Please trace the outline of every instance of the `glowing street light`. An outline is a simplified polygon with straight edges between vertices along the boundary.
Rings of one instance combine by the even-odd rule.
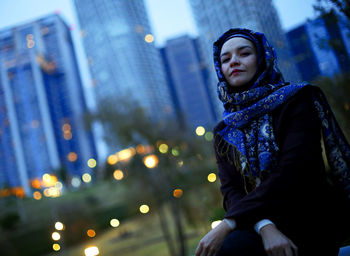
[[[154,40],[154,36],[151,34],[147,34],[144,39],[146,39],[144,40],[148,43],[152,43]]]
[[[90,230],[87,230],[87,235],[92,238],[96,236],[96,234],[95,230],[92,229],[88,229]]]
[[[150,209],[149,206],[144,204],[145,205],[141,205],[139,208],[140,212],[143,214],[144,214],[148,213]]]
[[[60,240],[61,236],[58,232],[53,232],[52,234],[52,238],[55,242],[56,241]]]
[[[92,178],[91,179],[91,175],[87,173],[84,173],[82,176],[82,180],[86,183],[90,183]]]
[[[99,251],[98,247],[94,246],[89,246],[91,247],[88,247],[84,250],[85,256],[94,256],[99,255]]]
[[[164,144],[159,145],[158,149],[160,153],[164,154],[168,152],[168,145],[163,143]]]
[[[183,193],[183,190],[181,189],[175,189],[173,192],[173,196],[177,198],[178,198],[182,197]]]
[[[149,168],[155,168],[158,164],[159,160],[157,156],[153,154],[151,155],[149,155],[143,158],[143,162],[146,167]]]
[[[210,173],[207,177],[208,181],[211,182],[215,182],[216,180],[216,174],[214,173]]]
[[[54,251],[59,251],[61,248],[59,244],[58,243],[54,243],[53,246],[52,245]]]
[[[122,180],[124,178],[124,174],[122,170],[117,169],[117,171],[116,169],[113,173],[113,176],[115,180]]]
[[[198,136],[203,136],[205,133],[205,128],[202,126],[198,126],[195,131]]]
[[[111,219],[110,221],[110,225],[113,227],[118,227],[120,225],[120,221],[117,219]]]
[[[59,230],[60,231],[64,229],[64,227],[63,223],[59,222],[56,222],[55,225],[56,230]]]
[[[92,158],[90,159],[89,159],[87,163],[88,167],[93,168],[95,168],[97,164],[96,160]]]

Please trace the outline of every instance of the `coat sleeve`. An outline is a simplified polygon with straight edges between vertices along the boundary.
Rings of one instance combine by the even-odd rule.
[[[244,226],[251,227],[257,222],[262,219],[269,219],[275,222],[279,222],[279,218],[283,218],[283,212],[300,209],[303,202],[308,202],[317,196],[315,191],[320,191],[317,186],[322,183],[324,170],[320,140],[320,125],[316,110],[313,106],[312,95],[312,91],[308,88],[304,88],[288,101],[279,109],[277,114],[273,113],[274,121],[274,128],[277,144],[279,148],[277,167],[271,173],[257,188],[247,194],[243,194],[241,179],[236,171],[228,168],[227,164],[218,162],[219,168],[219,175],[222,184],[221,188],[224,198],[226,209],[226,218],[234,218],[239,226]]]

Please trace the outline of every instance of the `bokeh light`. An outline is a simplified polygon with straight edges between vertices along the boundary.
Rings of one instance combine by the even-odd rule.
[[[207,177],[208,181],[211,182],[215,182],[217,178],[215,173],[210,173]]]
[[[139,207],[140,212],[144,214],[148,213],[150,209],[148,205],[144,204]]]
[[[43,199],[42,198],[42,196],[40,192],[39,191],[35,191],[33,194],[33,198],[37,200]]]
[[[221,220],[216,220],[218,221],[213,221],[211,224],[211,228],[213,229],[218,226],[221,222]]]
[[[75,162],[77,160],[78,156],[75,152],[70,152],[67,157],[70,162]]]
[[[96,234],[95,230],[92,229],[88,229],[90,230],[87,230],[87,235],[92,238],[96,236]]]
[[[144,40],[148,43],[152,43],[154,40],[154,36],[151,34],[147,34],[144,39],[146,39]]]
[[[55,242],[56,241],[60,240],[61,236],[58,232],[53,232],[52,234],[52,238]]]
[[[112,227],[118,227],[120,225],[120,221],[117,219],[111,219],[110,224]]]
[[[80,186],[81,185],[81,181],[80,178],[77,177],[73,177],[71,181],[72,186],[76,188]]]
[[[202,126],[198,126],[195,131],[198,136],[203,136],[205,133],[205,128]]]
[[[98,247],[94,246],[90,246],[88,247],[84,250],[85,256],[94,256],[99,255],[99,251]]]
[[[180,152],[178,148],[173,148],[171,151],[172,155],[175,156],[179,156]]]
[[[159,148],[158,147],[160,153],[164,154],[168,152],[168,145],[163,143],[163,144],[160,145]]]
[[[117,163],[118,161],[118,157],[116,155],[112,154],[113,155],[108,156],[107,160],[108,164],[113,165]]]
[[[178,198],[182,197],[183,193],[183,190],[181,189],[175,189],[173,192],[173,196],[177,198]]]
[[[117,171],[116,169],[113,173],[113,176],[115,180],[122,180],[124,178],[124,174],[122,170],[117,169]]]
[[[91,182],[91,178],[92,179],[90,174],[88,173],[84,173],[82,176],[82,180],[86,183],[87,183]]]
[[[60,231],[64,229],[64,227],[63,223],[59,222],[56,222],[55,225],[55,229]]]
[[[52,247],[54,251],[59,251],[61,248],[59,244],[55,243],[54,243]]]
[[[212,132],[208,131],[209,132],[206,132],[204,136],[205,138],[205,140],[210,141],[212,141],[214,136]]]
[[[146,167],[149,168],[153,168],[157,166],[159,161],[158,157],[156,155],[152,154],[152,155],[147,156],[143,158],[143,162]]]
[[[88,167],[93,168],[95,168],[97,164],[96,160],[92,158],[90,159],[89,159],[87,163]]]

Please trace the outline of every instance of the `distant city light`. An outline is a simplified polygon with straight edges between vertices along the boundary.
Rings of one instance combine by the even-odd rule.
[[[177,165],[180,167],[182,167],[184,162],[181,160],[177,162]]]
[[[210,141],[212,140],[214,136],[212,132],[208,131],[209,132],[206,132],[204,136],[205,138],[205,140]]]
[[[141,144],[140,144],[136,146],[136,152],[139,154],[144,154],[145,152],[145,146]]]
[[[199,126],[195,129],[197,130],[195,131],[198,136],[203,136],[205,133],[205,128],[203,126]]]
[[[80,186],[81,185],[81,181],[80,178],[77,177],[73,177],[71,181],[72,186],[76,188]]]
[[[52,238],[55,242],[56,241],[60,240],[61,237],[59,233],[57,232],[53,232],[52,234]]]
[[[217,178],[215,173],[210,173],[207,177],[208,181],[211,182],[215,182]]]
[[[181,189],[175,189],[173,192],[173,196],[177,198],[178,198],[182,197],[183,193],[183,190]]]
[[[59,251],[61,248],[59,244],[55,243],[54,243],[52,247],[54,251]]]
[[[141,205],[139,208],[140,212],[144,214],[148,213],[150,209],[149,206],[144,204],[145,205]]]
[[[178,148],[173,148],[171,151],[172,155],[175,156],[179,156],[180,152],[179,152]]]
[[[92,158],[90,159],[89,159],[87,163],[88,167],[93,168],[95,168],[97,164],[96,160]]]
[[[99,251],[98,247],[94,246],[91,246],[89,247],[84,250],[85,256],[94,256],[99,255]]]
[[[151,34],[147,34],[145,37],[145,41],[148,43],[152,43],[154,40],[154,36]]]
[[[33,198],[37,200],[40,200],[42,197],[41,193],[39,191],[35,191],[33,194]]]
[[[164,144],[159,145],[159,149],[158,147],[160,153],[164,154],[168,152],[168,145],[163,143]]]
[[[213,221],[211,224],[211,228],[213,229],[218,226],[221,222],[221,220],[216,220],[218,221]]]
[[[63,186],[63,184],[62,183],[58,181],[58,182],[55,183],[55,187],[60,190],[62,190]]]
[[[95,230],[92,229],[88,229],[90,230],[87,230],[87,235],[92,238],[96,236],[96,234]]]
[[[112,154],[113,155],[110,155],[107,159],[108,164],[113,165],[117,163],[118,161],[118,157],[116,155]]]
[[[117,169],[117,170],[114,171],[113,175],[114,179],[118,180],[122,180],[124,176],[124,174],[122,170]]]
[[[112,227],[118,227],[120,225],[120,221],[117,219],[111,219],[110,224]]]
[[[82,176],[82,178],[83,182],[87,183],[91,182],[91,178],[92,179],[90,174],[88,173],[84,173]]]
[[[64,227],[63,223],[59,222],[56,222],[55,225],[55,229],[60,231],[64,229]]]
[[[152,154],[152,155],[147,156],[143,158],[143,162],[147,168],[153,168],[157,166],[159,161],[158,157],[156,155]]]
[[[70,162],[75,162],[77,160],[78,156],[75,152],[70,152],[67,157]]]
[[[55,185],[55,184],[58,180],[56,176],[45,173],[42,177],[43,186],[46,187],[50,187]]]

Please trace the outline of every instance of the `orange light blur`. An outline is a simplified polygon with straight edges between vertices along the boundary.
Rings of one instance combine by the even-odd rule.
[[[136,152],[139,154],[144,154],[145,152],[145,147],[142,145],[140,144],[136,146]]]
[[[93,229],[89,229],[88,231],[87,229],[87,235],[92,238],[93,237],[97,236],[96,235],[96,233]]]
[[[76,153],[74,152],[70,152],[67,157],[70,162],[75,162],[76,161],[78,157]]]
[[[36,179],[31,180],[31,186],[36,189],[41,189],[42,188],[40,179],[36,178]]]
[[[11,195],[11,190],[9,189],[3,189],[1,190],[0,191],[0,197],[6,197]]]
[[[124,176],[124,174],[121,170],[117,169],[119,170],[115,170],[113,174],[114,178],[114,179],[118,180],[122,180]]]
[[[118,157],[115,155],[110,155],[107,159],[108,164],[113,165],[117,163],[118,161]]]
[[[153,168],[157,166],[159,161],[158,157],[156,155],[152,154],[153,155],[149,155],[143,158],[143,162],[146,167],[149,168]]]
[[[173,196],[177,198],[178,198],[182,197],[183,193],[183,190],[181,189],[175,189],[173,192]]]
[[[72,137],[72,133],[68,132],[69,133],[64,133],[64,135],[63,135],[65,140],[70,140]]]
[[[42,197],[41,193],[39,191],[35,191],[33,194],[33,198],[36,200],[40,200]]]

